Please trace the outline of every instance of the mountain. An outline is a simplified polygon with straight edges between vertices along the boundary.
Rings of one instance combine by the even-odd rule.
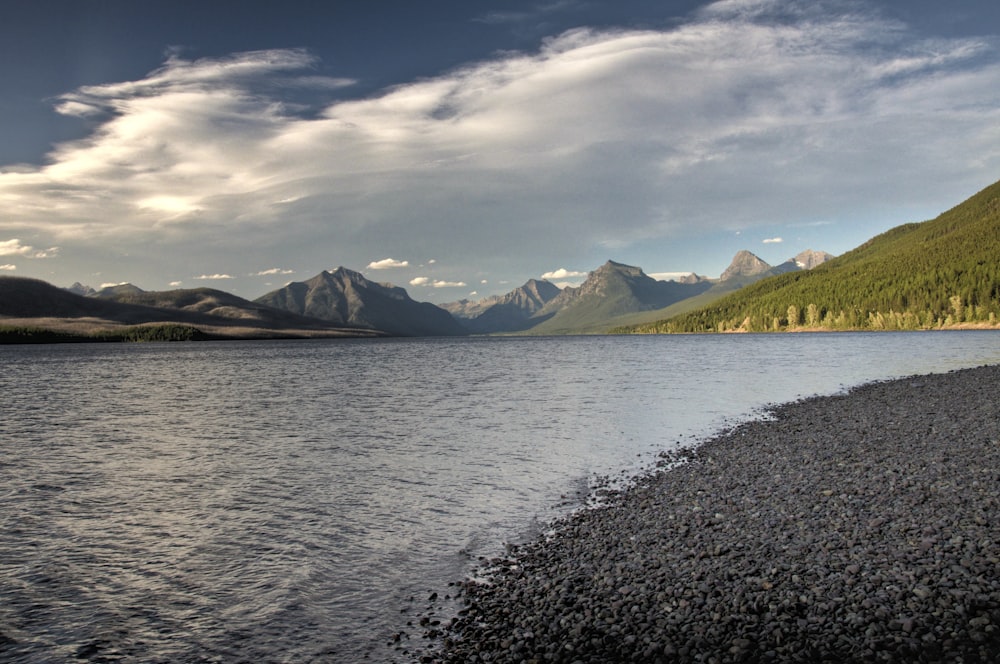
[[[108,291],[103,297],[86,296],[34,279],[0,276],[0,324],[7,327],[34,328],[64,332],[84,337],[93,333],[125,326],[142,326],[154,324],[190,326],[215,337],[238,338],[333,336],[371,336],[371,331],[350,329],[278,310],[271,310],[220,292],[220,296],[228,296],[228,307],[183,307],[179,290],[170,294],[144,293],[137,288],[121,289],[118,295]],[[134,301],[118,301],[115,297],[134,298]],[[234,306],[243,301],[244,310]],[[207,294],[201,293],[197,296],[208,299]]]
[[[340,267],[333,272],[324,271],[306,282],[295,282],[257,298],[254,302],[347,326],[383,331],[391,335],[406,336],[437,336],[466,334],[465,330],[446,310],[429,303],[422,303],[412,300],[404,289],[392,285],[372,282],[359,273]]]
[[[995,326],[1000,316],[1000,194],[999,181],[930,221],[900,225],[874,238],[855,249],[809,270],[795,271],[762,280],[738,290],[704,308],[638,328],[631,331],[658,332],[755,331],[798,329],[920,329],[965,325]]]
[[[473,319],[501,300],[502,296],[494,295],[483,299],[474,301],[467,299],[463,299],[452,302],[437,305],[447,311],[455,318],[461,322]]]
[[[538,323],[532,316],[546,304],[560,294],[560,289],[549,281],[531,279],[522,286],[502,296],[495,296],[481,300],[477,303],[470,303],[466,300],[441,306],[457,317],[470,332],[482,334],[523,331]]]
[[[734,257],[730,265],[720,276],[720,281],[727,281],[734,278],[747,277],[752,277],[764,273],[771,269],[770,265],[752,253],[746,250],[740,250]]]
[[[220,290],[208,288],[182,289],[167,291],[145,291],[131,284],[124,284],[102,289],[91,297],[110,300],[125,304],[188,312],[223,318],[263,327],[278,328],[308,327],[317,325],[318,319],[251,301]]]
[[[95,294],[97,292],[92,287],[83,285],[79,282],[76,282],[65,290],[79,295],[88,296]]]
[[[146,292],[131,283],[125,283],[111,286],[107,286],[97,291],[93,291],[85,294],[102,298],[121,301],[121,299],[140,295]]]
[[[807,249],[777,266],[772,266],[747,250],[738,251],[728,268],[723,272],[719,279],[719,283],[726,285],[715,290],[730,291],[749,284],[764,278],[780,274],[802,270],[809,270],[833,258],[831,254],[824,252]]]
[[[798,268],[804,270],[809,270],[836,257],[826,252],[807,249],[794,257],[791,261],[795,263]]]
[[[584,283],[578,287],[567,287],[535,313],[532,318],[538,322],[530,328],[530,333],[555,334],[605,331],[614,318],[629,314],[659,309],[706,291],[711,286],[711,282],[682,283],[674,281],[658,281],[647,275],[640,268],[610,261],[590,273]]]

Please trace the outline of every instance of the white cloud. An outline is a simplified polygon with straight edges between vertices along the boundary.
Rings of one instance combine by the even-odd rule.
[[[459,281],[431,280],[429,277],[417,277],[410,280],[409,284],[414,287],[429,286],[436,289],[441,288],[466,287],[467,285],[465,282]]]
[[[214,274],[205,274],[192,278],[198,280],[225,280],[234,279],[234,277],[227,274],[218,273]]]
[[[693,272],[687,271],[689,272],[666,272],[648,273],[648,276],[654,279],[664,281],[675,281],[679,279],[691,276]]]
[[[42,166],[0,169],[0,234],[40,238],[104,265],[126,250],[136,257],[178,245],[205,262],[232,248],[232,237],[270,249],[274,262],[320,263],[335,245],[347,264],[374,252],[432,256],[448,246],[442,260],[461,274],[527,273],[542,261],[589,261],[597,248],[614,248],[614,259],[630,262],[628,250],[658,251],[658,260],[686,260],[683,238],[830,218],[855,245],[873,235],[871,224],[900,216],[903,204],[940,211],[995,179],[1000,165],[1000,49],[993,39],[929,39],[868,11],[863,3],[793,0],[725,0],[711,4],[690,20],[662,30],[574,30],[545,40],[535,53],[509,53],[367,97],[301,109],[301,92],[314,99],[354,81],[316,76],[316,59],[301,49],[261,51],[190,61],[174,56],[141,80],[83,87],[60,97],[57,112],[86,119],[95,129],[85,138],[57,145]],[[583,277],[586,273],[563,270],[542,275],[553,280]]]
[[[572,271],[562,268],[541,274],[541,278],[546,280],[561,279],[586,277],[588,272]]]
[[[0,271],[14,271],[17,269],[16,265],[12,264],[2,264],[4,265],[0,265]]]
[[[783,238],[779,237],[775,237],[771,238],[767,238],[762,241],[762,243],[767,244],[774,244],[781,243],[783,242]]]
[[[179,287],[183,285],[183,281],[172,281],[167,284],[171,287],[175,288]]]
[[[405,260],[399,261],[392,258],[386,258],[384,259],[370,262],[367,266],[368,269],[377,270],[398,268],[407,267],[409,266],[409,262]]]
[[[99,289],[112,288],[118,286],[127,285],[129,282],[105,282],[100,284]]]
[[[0,241],[0,256],[5,255],[14,255],[27,256],[33,253],[34,251],[33,247],[22,244],[19,239],[6,240],[8,241]]]
[[[294,274],[295,271],[290,269],[274,268],[269,268],[271,269],[262,270],[252,274],[251,276],[262,276],[281,275],[285,275]]]
[[[53,247],[43,250],[36,250],[31,246],[22,244],[19,239],[15,238],[7,241],[0,241],[0,256],[7,255],[16,255],[31,258],[43,259],[55,257],[59,251],[59,247]]]

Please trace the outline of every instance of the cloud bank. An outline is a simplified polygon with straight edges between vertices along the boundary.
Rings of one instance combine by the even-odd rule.
[[[350,267],[370,255],[439,255],[441,274],[420,284],[464,285],[466,280],[538,273],[538,265],[657,254],[684,270],[685,240],[731,231],[833,220],[856,245],[874,233],[871,220],[887,219],[900,201],[934,204],[993,181],[1000,166],[1000,59],[996,39],[926,39],[855,4],[764,0],[725,0],[712,4],[685,23],[663,30],[571,31],[548,39],[533,53],[507,54],[365,98],[309,106],[302,95],[349,88],[353,80],[316,76],[314,58],[305,50],[266,50],[192,61],[172,57],[142,80],[85,87],[62,96],[55,110],[94,124],[88,137],[55,146],[44,166],[0,169],[0,233],[64,247],[64,254],[106,263],[109,244],[136,256],[152,244],[185,247],[198,272],[221,252],[253,247],[247,259],[326,265],[335,260]],[[21,255],[25,245],[13,239],[0,244],[0,255]],[[409,268],[408,262],[388,259],[367,264],[370,269]],[[253,266],[225,264],[227,272],[253,274]]]

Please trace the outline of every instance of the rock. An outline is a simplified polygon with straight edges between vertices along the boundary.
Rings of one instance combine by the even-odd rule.
[[[463,583],[464,614],[442,633],[447,640],[434,655],[433,662],[570,662],[913,661],[993,662],[1000,651],[1000,568],[995,551],[1000,540],[1000,520],[985,517],[1000,512],[1000,407],[995,395],[1000,384],[1000,367],[920,377],[920,400],[913,399],[912,379],[861,386],[845,395],[810,399],[775,408],[769,419],[747,423],[691,449],[666,456],[670,463],[624,490],[604,496],[600,507],[580,511],[554,523],[548,536],[518,548],[509,560],[477,575],[488,581]]]

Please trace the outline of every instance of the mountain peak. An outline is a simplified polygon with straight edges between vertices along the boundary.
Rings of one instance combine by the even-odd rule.
[[[463,319],[463,324],[474,333],[511,332],[523,330],[530,325],[531,316],[561,292],[559,288],[547,280],[529,279],[525,284],[503,295],[491,296],[476,302],[466,300],[440,305],[457,318]]]
[[[801,252],[791,259],[801,270],[809,270],[835,257],[826,252],[807,249]]]
[[[378,330],[394,335],[411,336],[429,336],[461,334],[465,332],[448,312],[430,303],[422,303],[412,300],[403,288],[371,281],[358,272],[339,266],[334,272],[324,271],[305,282],[295,282],[257,298],[256,302],[295,313],[354,327]]]
[[[121,296],[138,295],[145,293],[144,290],[130,283],[124,283],[116,285],[104,287],[92,294],[92,295],[109,299],[113,299]]]
[[[754,254],[746,250],[740,250],[735,255],[729,267],[724,271],[720,277],[720,281],[724,281],[736,277],[747,277],[756,275],[765,272],[771,268],[771,266]]]

